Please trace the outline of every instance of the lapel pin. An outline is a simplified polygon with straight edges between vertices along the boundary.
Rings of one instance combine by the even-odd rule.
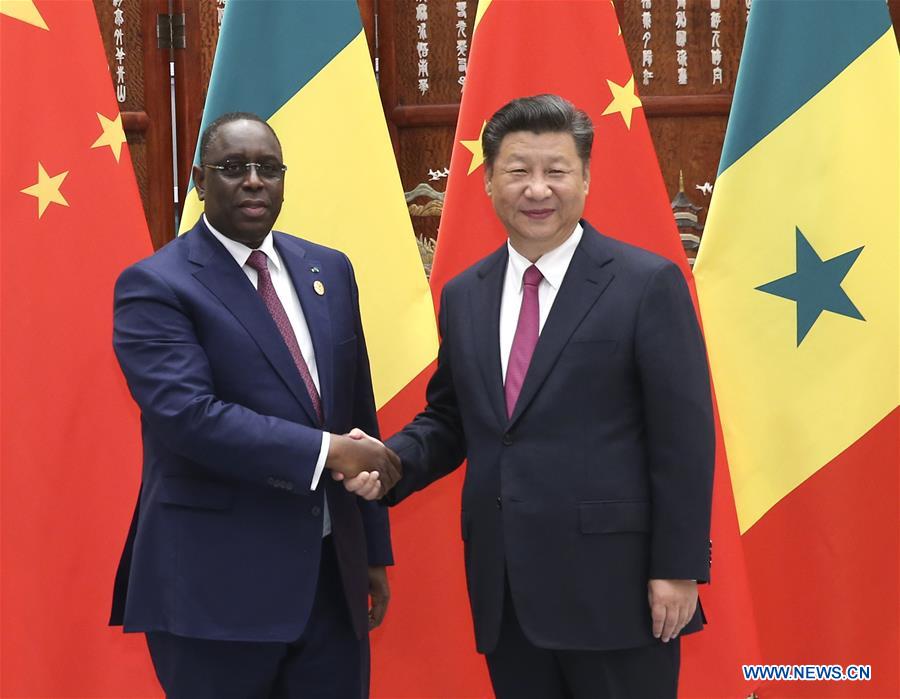
[[[320,272],[320,268],[317,266],[313,266],[311,267],[310,268],[310,272],[315,274]]]
[[[313,289],[317,295],[322,296],[325,294],[325,286],[320,280],[316,280],[313,284]]]

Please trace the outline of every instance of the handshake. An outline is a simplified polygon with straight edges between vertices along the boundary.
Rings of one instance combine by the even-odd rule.
[[[399,457],[382,443],[356,427],[346,435],[332,435],[331,441],[325,465],[331,472],[332,479],[343,482],[348,491],[368,500],[380,499],[395,485],[402,475],[402,467]]]

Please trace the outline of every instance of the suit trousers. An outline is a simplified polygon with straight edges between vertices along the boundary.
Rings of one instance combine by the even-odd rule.
[[[637,648],[603,651],[559,650],[540,648],[531,643],[521,628],[507,583],[504,596],[504,607],[499,640],[495,650],[485,656],[496,699],[676,699],[680,658],[680,639]]]
[[[156,673],[168,699],[366,699],[369,689],[369,638],[356,639],[347,608],[331,535],[322,541],[322,557],[315,600],[310,617],[300,638],[290,643],[266,642],[222,641],[183,637],[163,632],[147,633],[148,646]]]

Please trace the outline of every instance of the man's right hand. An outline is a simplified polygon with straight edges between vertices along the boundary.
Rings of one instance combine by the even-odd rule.
[[[399,457],[392,451],[375,439],[333,434],[331,440],[325,466],[345,479],[351,479],[363,472],[378,472],[382,492],[387,492],[401,477],[402,469]]]

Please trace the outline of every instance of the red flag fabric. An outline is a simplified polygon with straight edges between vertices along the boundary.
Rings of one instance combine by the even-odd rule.
[[[140,474],[140,441],[137,409],[129,396],[112,352],[112,291],[115,278],[124,267],[152,251],[93,5],[89,0],[63,2],[0,3],[0,99],[2,151],[0,155],[0,279],[2,360],[0,364],[0,466],[2,542],[0,589],[0,623],[2,627],[0,694],[5,697],[115,697],[160,695],[143,640],[107,626],[114,573],[137,493]]]
[[[590,114],[595,127],[590,190],[584,216],[604,234],[656,251],[679,264],[693,290],[692,280],[674,221],[612,2],[569,0],[482,0],[471,50],[431,282],[436,304],[445,281],[500,246],[507,237],[485,193],[480,137],[483,125],[497,109],[513,98],[547,92],[560,94]],[[381,634],[398,634],[375,659],[376,697],[492,697],[483,660],[476,656],[464,588],[458,526],[461,473],[456,473],[392,512],[399,567],[394,571],[394,618]],[[712,585],[701,587],[701,599],[711,623],[704,632],[683,638],[681,697],[745,697],[754,688],[743,682],[739,666],[758,661],[758,649],[729,477],[723,450],[719,445],[714,492]],[[387,647],[401,653],[401,657],[385,657]],[[411,612],[418,615],[412,623],[406,619]]]

